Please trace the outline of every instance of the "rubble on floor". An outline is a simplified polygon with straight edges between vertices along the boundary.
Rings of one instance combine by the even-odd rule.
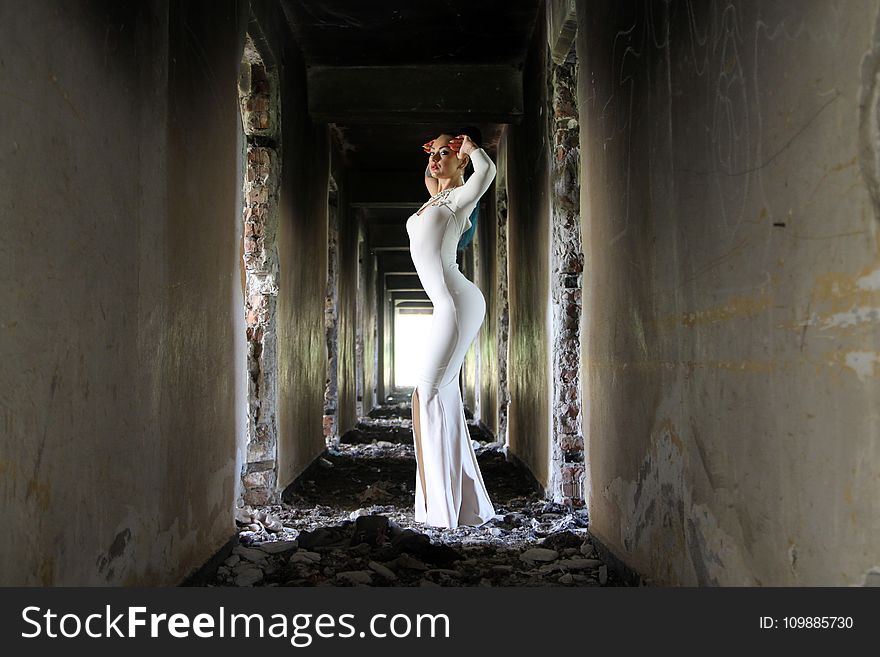
[[[486,484],[496,509],[496,516],[480,527],[437,528],[413,521],[415,463],[411,441],[411,422],[400,406],[379,408],[373,417],[361,418],[357,426],[372,442],[353,441],[330,448],[286,490],[283,504],[237,509],[239,543],[207,584],[219,586],[624,586],[598,557],[589,535],[587,510],[570,508],[543,499],[528,476],[508,461],[500,443],[473,442]],[[409,431],[410,443],[400,440]],[[481,435],[478,427],[472,429],[472,435]]]

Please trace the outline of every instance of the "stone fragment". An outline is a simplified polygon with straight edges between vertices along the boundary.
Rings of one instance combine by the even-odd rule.
[[[233,554],[237,555],[243,559],[256,563],[266,560],[266,553],[260,550],[239,545],[233,548]]]
[[[251,566],[243,569],[236,573],[234,582],[236,586],[242,587],[251,586],[261,581],[264,576],[262,571],[258,567],[251,565]]]
[[[352,547],[348,548],[348,553],[357,556],[364,556],[369,555],[372,549],[371,546],[367,543],[362,542]]]
[[[542,541],[541,546],[550,549],[561,551],[567,548],[579,548],[583,542],[582,537],[571,531],[560,531],[551,534]],[[543,514],[547,516],[552,514]]]
[[[574,582],[574,577],[569,573],[562,575],[558,580],[560,584],[569,585]]]
[[[402,552],[390,544],[385,544],[387,545],[380,546],[371,550],[373,559],[380,562],[388,562],[394,560]]]
[[[351,545],[356,545],[360,543],[367,543],[368,545],[375,546],[385,544],[389,539],[388,533],[389,527],[388,519],[385,515],[372,514],[358,517],[355,521],[355,526],[354,533],[351,539]]]
[[[265,528],[270,532],[274,533],[278,533],[284,530],[283,524],[278,520],[274,518],[268,518],[264,523]]]
[[[368,571],[360,570],[358,571],[344,571],[336,574],[336,579],[349,582],[353,584],[372,584],[372,574]]]
[[[396,580],[397,576],[394,572],[385,566],[375,561],[371,561],[367,564],[370,568],[383,577],[390,580]]]
[[[318,553],[305,550],[299,550],[290,557],[290,563],[318,563],[321,559],[321,555]]]
[[[347,526],[319,527],[313,531],[309,532],[302,532],[297,536],[298,545],[302,548],[309,550],[319,547],[342,547],[346,546],[350,543],[352,527],[351,522]]]
[[[395,559],[392,563],[396,566],[413,570],[425,571],[429,569],[429,567],[421,561],[413,557],[406,553],[403,553]]]
[[[560,554],[555,550],[544,548],[531,548],[520,554],[519,558],[524,561],[538,561],[547,562],[556,560]]]
[[[241,557],[237,554],[231,554],[228,558],[224,560],[224,564],[229,567],[233,567],[240,561]]]
[[[562,559],[557,562],[559,566],[571,571],[578,571],[597,568],[602,565],[601,561],[594,559],[589,559],[581,557],[572,557],[574,558]]]
[[[296,540],[283,540],[279,541],[274,541],[261,543],[256,546],[256,548],[269,554],[279,554],[284,552],[296,550],[298,548],[298,544]]]
[[[249,506],[245,506],[243,507],[236,507],[234,511],[234,517],[236,522],[242,525],[246,525],[251,523],[253,518],[253,509]]]
[[[599,568],[599,583],[604,586],[608,582],[608,577],[607,566],[603,564]]]
[[[392,544],[399,549],[405,551],[416,551],[420,549],[424,546],[430,544],[430,539],[426,534],[420,533],[410,529],[405,529],[393,539]]]

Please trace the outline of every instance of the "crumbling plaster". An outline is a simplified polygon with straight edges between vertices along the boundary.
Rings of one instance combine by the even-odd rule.
[[[813,2],[790,4],[606,2],[578,6],[579,86],[582,162],[581,218],[586,254],[584,393],[588,410],[584,428],[591,465],[591,531],[629,565],[657,583],[693,585],[844,585],[861,583],[876,564],[880,522],[872,502],[880,495],[878,424],[877,240],[875,194],[865,134],[877,134],[864,110],[875,81],[877,2]]]

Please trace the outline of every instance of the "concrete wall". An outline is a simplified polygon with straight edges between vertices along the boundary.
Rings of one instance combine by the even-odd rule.
[[[378,275],[378,264],[376,255],[366,249],[363,265],[365,269],[364,304],[364,315],[362,328],[364,340],[364,407],[364,412],[368,413],[377,403],[378,383],[377,360],[377,320],[378,304],[374,302],[377,297]]]
[[[497,311],[498,277],[496,253],[495,249],[497,226],[495,207],[495,190],[494,186],[484,194],[477,230],[474,241],[470,247],[475,250],[477,265],[474,280],[480,288],[486,301],[486,316],[478,336],[480,360],[477,366],[480,368],[480,419],[493,434],[498,434],[498,365],[497,336],[498,322]]]
[[[339,236],[338,249],[339,255],[338,334],[338,427],[340,436],[354,427],[357,420],[356,407],[356,362],[355,355],[356,333],[356,308],[358,265],[358,222],[354,211],[347,205],[347,194],[342,190],[339,199]],[[345,180],[344,171],[340,165],[340,177],[334,176],[336,180]]]
[[[880,270],[877,230],[877,158],[878,2],[716,3],[645,4],[613,1],[577,4],[582,166],[581,211],[585,257],[583,391],[592,482],[589,494],[593,533],[634,568],[661,583],[692,585],[846,585],[860,583],[867,570],[880,564],[878,407]],[[861,97],[870,98],[870,111],[860,116]]]
[[[510,391],[509,430],[509,449],[527,465],[540,483],[546,485],[548,481],[549,398],[550,394],[549,347],[549,240],[550,234],[548,138],[546,73],[548,68],[545,21],[539,20],[534,31],[523,75],[524,115],[522,124],[507,126],[501,145],[506,149],[508,197],[509,297],[510,313],[508,382]]]
[[[0,582],[4,585],[148,585],[176,583],[231,537],[236,475],[236,429],[243,426],[241,391],[244,386],[242,300],[239,277],[240,177],[236,81],[245,25],[236,2],[117,3],[37,1],[0,7],[0,47],[5,93],[1,95],[0,203],[4,234],[2,266],[3,427],[0,443],[0,497],[3,515],[16,534],[0,546]]]
[[[330,135],[326,124],[314,124],[308,116],[305,65],[294,41],[286,32],[286,22],[278,6],[271,3],[258,5],[267,16],[261,24],[274,26],[279,32],[276,39],[280,53],[282,149],[282,177],[280,195],[280,221],[278,235],[280,274],[278,306],[279,433],[278,483],[281,489],[290,484],[325,448],[322,423],[324,389],[327,371],[327,352],[325,340],[324,320],[327,268],[327,221],[330,166]]]

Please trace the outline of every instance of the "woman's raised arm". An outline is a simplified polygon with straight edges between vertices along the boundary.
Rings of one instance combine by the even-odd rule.
[[[463,186],[456,193],[458,207],[467,207],[478,202],[481,197],[488,189],[496,175],[496,165],[482,148],[476,148],[469,154],[474,167],[474,172]]]

